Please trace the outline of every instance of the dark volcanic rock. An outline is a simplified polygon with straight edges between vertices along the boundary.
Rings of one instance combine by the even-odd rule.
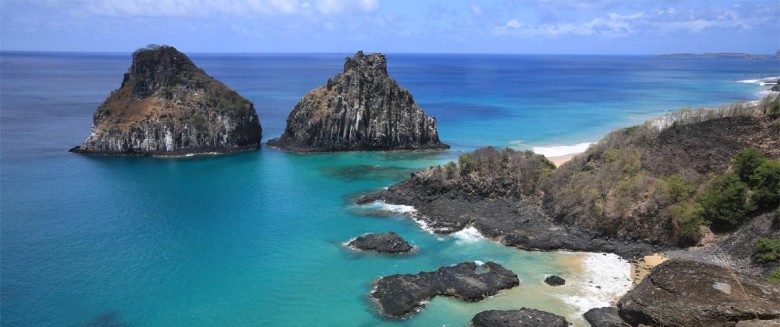
[[[726,268],[714,265],[690,261],[670,260],[656,267],[642,282],[620,299],[617,305],[622,318],[634,325],[643,324],[658,326],[685,326],[689,327],[702,326],[714,327],[723,326],[733,326],[740,320],[767,320],[780,319],[780,286],[774,285],[755,277],[736,273]]]
[[[593,327],[624,327],[628,324],[622,320],[619,315],[617,308],[613,307],[604,307],[602,308],[595,308],[588,311],[583,315],[586,321]]]
[[[446,149],[450,146],[440,143],[435,119],[426,115],[414,101],[412,95],[388,76],[385,56],[380,53],[365,55],[360,51],[351,58],[346,58],[343,72],[328,80],[327,84],[311,91],[302,98],[289,115],[285,132],[281,137],[267,142],[271,146],[294,152],[321,152],[344,151]]]
[[[578,251],[611,252],[626,257],[635,257],[653,252],[654,248],[647,243],[598,238],[594,233],[581,228],[559,224],[543,212],[535,198],[539,190],[535,186],[540,178],[555,167],[542,156],[527,152],[517,152],[508,149],[501,151],[491,148],[483,148],[467,155],[460,166],[453,164],[435,167],[414,174],[411,178],[394,185],[385,190],[361,198],[357,203],[364,204],[376,201],[414,206],[419,214],[416,218],[423,221],[436,233],[450,234],[472,225],[485,236],[511,246],[527,249],[552,250],[565,249]]]
[[[568,323],[565,318],[551,313],[534,309],[524,308],[517,310],[509,310],[505,311],[495,310],[490,310],[481,312],[474,316],[467,326],[470,327],[567,327]]]
[[[360,236],[347,243],[348,246],[365,251],[371,251],[383,253],[391,253],[393,254],[410,252],[413,248],[408,242],[394,232],[388,232],[390,233],[373,234],[371,233]]]
[[[551,275],[544,280],[545,283],[551,286],[558,286],[565,285],[565,279],[555,275]]]
[[[519,278],[511,271],[494,262],[488,262],[480,266],[472,262],[464,262],[453,266],[444,267],[432,272],[421,272],[417,274],[401,274],[382,277],[374,282],[374,289],[370,294],[371,299],[377,304],[380,313],[386,316],[400,318],[412,313],[423,306],[422,302],[428,300],[434,296],[439,295],[451,296],[461,300],[473,302],[482,300],[503,290],[519,285]]]
[[[125,155],[181,155],[193,153],[222,153],[259,148],[262,132],[257,114],[251,102],[198,68],[186,55],[169,46],[156,46],[138,50],[134,53],[132,65],[124,76],[121,87],[113,92],[98,108],[93,117],[93,125],[91,134],[82,145],[72,148],[71,152],[94,154]]]

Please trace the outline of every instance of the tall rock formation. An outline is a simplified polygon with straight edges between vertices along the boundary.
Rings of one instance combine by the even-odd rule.
[[[94,114],[92,132],[82,145],[72,148],[71,152],[92,154],[173,156],[197,153],[224,153],[259,148],[262,136],[260,122],[252,103],[196,66],[187,56],[170,46],[151,46],[134,52],[132,65],[124,76],[121,87],[111,93]]]
[[[426,115],[414,101],[412,95],[405,89],[399,86],[395,80],[388,76],[385,55],[378,53],[365,55],[360,51],[351,58],[346,58],[343,72],[328,80],[327,84],[311,91],[302,98],[289,115],[285,132],[280,138],[269,141],[269,145],[285,150],[296,152],[321,152],[342,151],[446,149],[450,147],[440,142],[434,118]]]

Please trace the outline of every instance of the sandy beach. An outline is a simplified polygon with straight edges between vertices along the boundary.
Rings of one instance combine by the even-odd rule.
[[[549,157],[546,159],[548,159],[556,165],[556,167],[559,167],[564,163],[570,160],[575,156],[579,154],[580,153],[571,153],[573,154],[569,154],[558,156]]]
[[[634,285],[640,283],[645,276],[656,266],[662,263],[668,259],[667,257],[662,254],[658,253],[654,253],[654,254],[646,256],[640,259],[636,263],[632,263],[631,268],[631,276]]]

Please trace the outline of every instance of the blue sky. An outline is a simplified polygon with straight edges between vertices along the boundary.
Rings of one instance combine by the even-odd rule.
[[[389,1],[377,0],[252,0],[240,1],[206,0],[0,0],[0,50],[129,52],[151,43],[172,45],[186,52],[327,52],[350,53],[360,49],[371,52],[466,53],[627,54],[654,54],[674,52],[728,52],[773,53],[780,48],[780,0],[726,1],[697,1],[667,0],[645,1],[611,0],[436,1],[414,0]]]

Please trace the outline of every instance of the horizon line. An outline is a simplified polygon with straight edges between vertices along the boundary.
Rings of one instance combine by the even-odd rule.
[[[692,54],[696,55],[709,54],[734,53],[750,55],[760,55],[767,56],[769,60],[774,54],[770,53],[768,54],[727,51],[699,52],[678,52],[656,53],[554,53],[532,52],[427,52],[373,52],[369,51],[366,53],[403,54],[426,55],[553,55],[564,56],[568,55],[581,56],[656,56],[678,54]],[[358,50],[350,52],[310,52],[276,51],[254,52],[205,52],[201,51],[183,52],[187,54],[220,55],[255,55],[259,54],[280,55],[300,55],[304,54],[319,55],[340,55],[349,54],[365,50]],[[12,50],[0,49],[0,53],[28,53],[51,54],[109,54],[124,55],[131,54],[138,49],[130,51],[100,51],[92,50],[86,51],[52,50]]]

